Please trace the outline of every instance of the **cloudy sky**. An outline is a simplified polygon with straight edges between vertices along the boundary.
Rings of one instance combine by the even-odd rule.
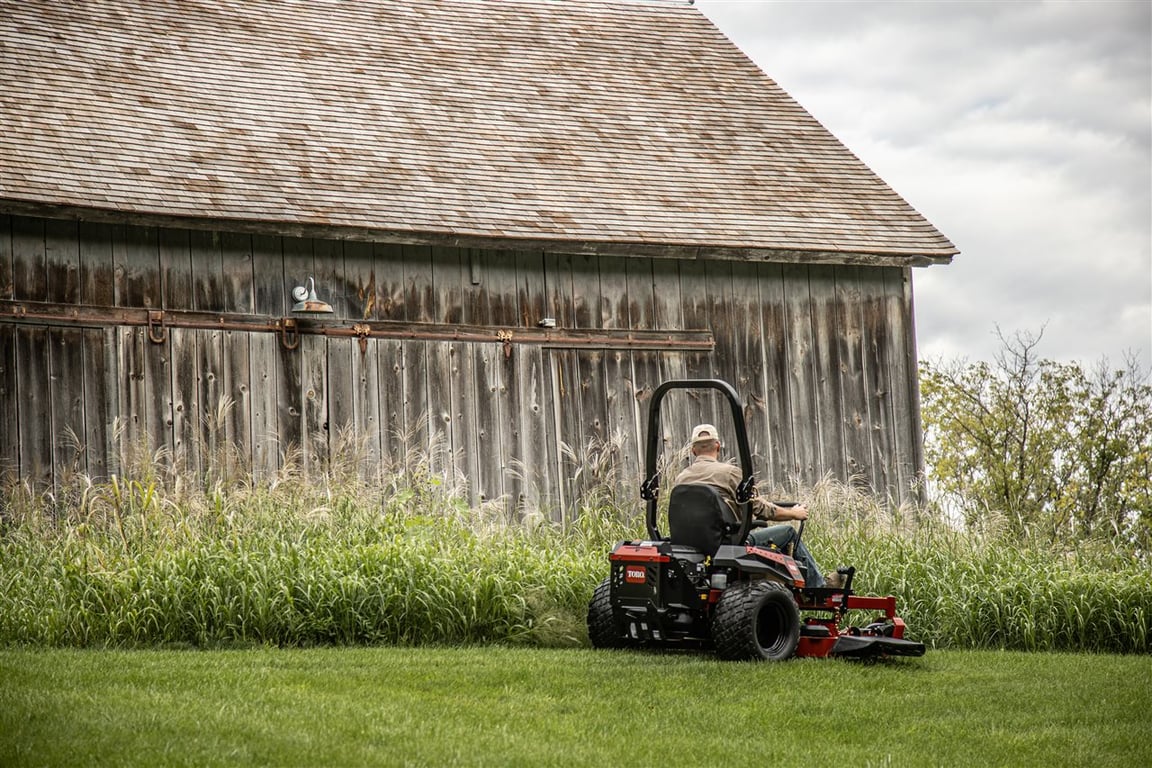
[[[1152,4],[1149,0],[943,1],[697,0],[696,5],[767,73],[955,243],[962,253],[949,265],[914,270],[920,356],[991,360],[999,346],[995,331],[1044,333],[1038,352],[1043,357],[1091,364],[1105,356],[1118,368],[1129,351],[1138,354],[1145,369],[1152,364]]]

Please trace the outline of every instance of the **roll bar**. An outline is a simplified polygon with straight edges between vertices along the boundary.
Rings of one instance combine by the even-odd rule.
[[[752,511],[750,500],[755,494],[755,481],[752,468],[751,454],[744,417],[744,403],[731,385],[720,379],[669,380],[658,386],[652,395],[649,405],[647,435],[645,455],[645,478],[641,485],[641,497],[647,501],[646,523],[649,536],[654,540],[662,539],[656,520],[660,481],[657,465],[661,444],[660,414],[662,401],[669,391],[678,389],[697,390],[711,389],[723,393],[730,406],[742,476],[736,495],[740,508],[740,528],[737,541],[744,541],[751,527]]]

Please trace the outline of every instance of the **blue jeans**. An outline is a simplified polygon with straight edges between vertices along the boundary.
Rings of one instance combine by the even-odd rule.
[[[756,546],[766,547],[771,544],[775,544],[777,548],[784,552],[788,551],[790,544],[796,539],[796,531],[791,525],[781,524],[764,528],[756,528],[751,531],[748,537],[749,543]],[[803,541],[796,543],[795,549],[792,555],[797,562],[803,564],[806,568],[805,586],[810,588],[823,587],[827,585],[820,569]]]

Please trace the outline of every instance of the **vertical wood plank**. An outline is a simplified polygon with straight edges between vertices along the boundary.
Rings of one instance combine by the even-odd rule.
[[[405,456],[410,447],[406,439],[409,429],[407,418],[408,409],[406,345],[402,341],[380,340],[377,347],[379,357],[377,369],[380,383],[379,402],[382,464],[386,467],[402,468]],[[403,248],[398,245],[377,243],[372,246],[373,267],[367,277],[360,271],[358,295],[363,295],[362,311],[367,318],[385,320],[402,320],[406,317],[403,294]]]
[[[191,238],[189,230],[166,228],[161,228],[158,233],[158,248],[163,300],[161,306],[166,309],[175,309],[184,310],[193,308],[193,276],[191,256]]]
[[[158,237],[156,228],[126,225],[116,227],[113,245],[116,268],[116,305],[122,307],[160,308],[162,302],[160,274]]]
[[[118,400],[115,371],[111,363],[115,362],[115,328],[99,329],[82,329],[82,365],[85,373],[84,386],[84,425],[86,444],[87,471],[94,481],[106,480],[113,472],[118,472],[116,437],[113,431]]]
[[[708,320],[716,341],[716,347],[711,359],[713,375],[731,383],[739,389],[739,361],[737,357],[739,318],[734,317],[732,263],[728,261],[713,260],[704,262],[704,284],[705,300],[708,305]]]
[[[575,396],[579,398],[581,420],[574,435],[570,437],[569,443],[576,451],[576,465],[585,465],[594,458],[592,454],[605,449],[609,440],[609,419],[607,408],[605,357],[603,350],[581,350],[574,355],[577,384]],[[603,321],[601,306],[601,284],[598,259],[592,256],[574,255],[572,261],[573,304],[575,312],[575,325],[579,328],[599,328]],[[594,479],[586,473],[579,476],[581,481],[576,485],[576,499],[591,490]]]
[[[80,299],[80,254],[77,222],[73,220],[63,220],[47,219],[45,223],[45,261],[47,273],[47,300],[60,303],[78,303]]]
[[[25,326],[17,328],[16,359],[17,387],[19,394],[20,422],[20,476],[38,490],[50,487],[53,480],[53,453],[52,394],[49,347],[50,341],[48,329],[43,327]]]
[[[480,469],[481,461],[479,416],[476,399],[477,387],[474,369],[473,344],[439,342],[431,345],[435,350],[434,363],[429,370],[430,390],[434,410],[445,414],[440,418],[451,449],[451,469],[466,480],[470,503],[475,504],[488,500],[494,490],[483,482]],[[469,278],[469,266],[466,254],[455,248],[432,248],[431,259],[435,317],[440,323],[455,324],[462,322],[465,315],[464,287]]]
[[[274,334],[252,334],[249,338],[249,373],[252,397],[252,446],[254,474],[262,478],[273,476],[282,466],[282,454],[298,447],[298,418],[287,419],[297,425],[295,441],[281,420],[281,407],[289,411],[295,407],[286,397],[292,383],[284,381],[281,366],[282,350],[281,338]],[[254,310],[256,314],[283,317],[285,313],[283,245],[280,237],[253,234],[251,238]],[[299,396],[298,377],[295,396]]]
[[[197,478],[201,475],[199,427],[203,414],[197,394],[197,353],[196,332],[188,329],[169,328],[167,349],[171,361],[168,387],[171,393],[170,417],[172,458],[177,467],[184,468],[182,474]],[[164,309],[191,309],[194,302],[194,281],[191,233],[186,230],[165,228],[158,231],[158,248]]]
[[[405,430],[405,378],[404,343],[398,340],[377,340],[377,373],[378,385],[376,393],[380,418],[380,438],[381,464],[385,469],[394,471],[403,466],[403,458],[408,446],[403,438]],[[365,391],[365,398],[369,397],[369,393]],[[372,406],[365,404],[366,409]]]
[[[369,338],[362,353],[359,343],[353,344],[341,354],[339,345],[330,345],[330,358],[331,418],[356,434],[361,443],[363,453],[361,466],[366,478],[372,479],[378,476],[380,466],[382,433],[380,407],[380,341]],[[343,360],[345,356],[351,357],[347,369],[350,379],[345,383],[339,367],[334,361]],[[345,396],[340,389],[345,386],[349,387]]]
[[[251,243],[253,286],[253,310],[255,314],[283,317],[290,305],[286,302],[291,296],[285,293],[284,241],[280,237],[268,235],[252,235],[250,239]]]
[[[789,474],[803,481],[809,481],[818,477],[821,462],[819,437],[821,428],[816,403],[812,318],[808,267],[801,265],[785,265],[782,269],[787,348],[788,385],[791,429],[794,439],[794,463],[790,468]]]
[[[88,222],[80,222],[78,226],[80,281],[80,304],[112,307],[115,302],[115,268],[113,252],[114,227],[108,224]]]
[[[199,405],[200,418],[195,423],[201,458],[206,480],[210,483],[228,477],[228,457],[229,443],[227,431],[227,414],[229,409],[235,406],[230,403],[224,384],[228,368],[225,356],[223,331],[215,330],[195,331],[193,338],[196,360],[191,367],[195,375],[195,394],[190,397]]]
[[[698,261],[685,261],[680,263],[681,299],[681,312],[685,329],[706,329],[712,331],[717,346],[712,353],[683,353],[685,378],[716,378],[719,374],[718,360],[723,353],[724,340],[723,331],[717,332],[710,315],[712,303],[707,294],[707,279],[706,264]],[[722,412],[716,409],[716,398],[706,393],[684,392],[684,402],[689,424],[712,423],[719,429]],[[687,441],[688,433],[682,439]]]
[[[328,376],[327,361],[329,339],[319,335],[307,335],[302,337],[300,347],[296,356],[299,362],[301,379],[302,435],[304,467],[307,473],[314,474],[330,464]],[[346,348],[350,341],[343,339],[332,340]]]
[[[149,340],[146,329],[144,333],[145,346],[144,355],[147,398],[144,413],[146,433],[149,437],[149,448],[154,451],[164,449],[166,461],[171,462],[174,458],[172,409],[173,405],[172,375],[170,361],[171,349],[171,333],[165,334],[165,342],[157,344]]]
[[[307,476],[315,467],[317,462],[325,462],[327,458],[327,436],[323,428],[327,421],[327,402],[323,363],[326,357],[324,336],[301,335],[298,348],[294,350],[280,349],[281,392],[287,397],[281,401],[279,431],[286,444],[298,446],[302,468]],[[310,277],[314,279],[315,271],[314,242],[311,238],[286,237],[283,241],[283,277],[282,291],[286,315],[295,302],[292,296],[293,289],[298,286],[307,286]],[[298,321],[307,323],[307,316],[299,316]]]
[[[405,252],[401,245],[376,243],[373,248],[376,300],[374,317],[383,320],[408,320],[404,286],[404,274]],[[366,291],[370,286],[365,286]]]
[[[145,382],[144,341],[146,330],[122,326],[117,328],[117,342],[116,346],[117,362],[115,369],[118,375],[118,403],[117,412],[122,420],[121,436],[119,450],[119,465],[124,472],[128,472],[140,466],[144,459],[141,454],[147,451],[146,424],[143,416],[147,395]]]
[[[0,299],[12,299],[14,288],[12,267],[12,225],[11,216],[6,214],[0,214]]]
[[[345,270],[344,242],[336,240],[316,239],[312,242],[314,263],[313,273],[319,298],[329,303],[334,313],[332,317],[336,319],[352,319],[357,317],[353,302],[354,297],[349,290]]]
[[[554,424],[549,421],[548,395],[550,391],[547,360],[541,347],[525,345],[516,350],[515,370],[518,378],[513,384],[519,394],[519,447],[516,453],[517,464],[512,467],[518,475],[517,500],[520,509],[525,512],[534,512],[547,516],[555,514],[557,502],[555,468],[559,460],[557,443],[554,433]]]
[[[191,296],[192,308],[199,311],[218,312],[229,311],[224,297],[225,291],[221,281],[223,272],[221,236],[220,232],[194,230],[189,233],[189,258],[191,273]]]
[[[461,324],[465,313],[464,304],[464,287],[468,278],[469,267],[466,259],[459,248],[436,247],[430,249],[431,278],[432,291],[431,310],[433,319],[437,322],[450,325]]]
[[[280,391],[279,360],[280,340],[275,334],[252,334],[248,337],[249,347],[249,373],[251,400],[252,467],[254,476],[261,480],[274,476],[281,466],[281,449],[286,446],[279,431],[279,399]]]
[[[180,328],[169,328],[169,347],[171,351],[171,406],[173,459],[177,466],[185,468],[181,475],[197,478],[202,476],[200,426],[204,417],[202,405],[198,397],[199,362],[197,337],[204,331]]]
[[[16,408],[20,400],[16,367],[17,359],[17,325],[0,323],[0,485],[6,486],[17,481],[20,474],[20,454],[19,437],[21,433],[20,422],[20,409]]]
[[[490,343],[469,344],[473,401],[470,411],[475,421],[473,456],[469,466],[472,481],[478,492],[476,501],[489,501],[507,495],[514,496],[519,493],[519,486],[515,479],[505,476],[505,462],[518,462],[522,458],[512,452],[513,438],[521,426],[513,422],[514,417],[508,410],[506,371],[513,366],[513,361],[505,359],[502,345]],[[516,350],[510,349],[510,353],[515,354]]]
[[[844,443],[846,470],[855,481],[874,491],[877,487],[873,467],[873,449],[871,443],[871,405],[865,382],[862,295],[859,284],[860,266],[836,266],[835,271],[835,324],[838,330],[837,338],[841,397],[844,423]]]
[[[574,388],[574,364],[570,351],[555,349],[542,350],[543,373],[546,382],[544,392],[544,418],[549,446],[548,459],[553,480],[551,487],[554,499],[553,520],[563,520],[564,512],[572,503],[572,472],[569,438],[570,424],[579,424],[578,401],[573,401],[569,394]],[[544,313],[555,320],[558,328],[571,328],[574,323],[573,293],[571,271],[571,255],[546,252],[542,255],[544,285]]]
[[[369,354],[373,355],[371,366],[375,365],[375,339],[364,339],[364,353],[360,351],[361,340],[332,339],[327,346],[326,365],[328,371],[329,431],[332,436],[334,447],[336,442],[347,443],[352,434],[363,429],[357,414],[363,405],[358,400],[359,381],[365,367],[364,360]]]
[[[379,310],[376,279],[375,263],[372,244],[362,242],[348,241],[343,244],[345,269],[345,300],[348,319],[371,320],[379,319]]]
[[[764,334],[760,301],[759,271],[758,264],[739,262],[732,265],[731,301],[730,310],[733,318],[734,346],[736,373],[734,384],[746,404],[745,417],[757,478],[767,489],[772,479],[773,444],[770,431],[765,368]]]
[[[516,377],[505,384],[516,394],[514,401],[518,411],[514,414],[519,430],[515,447],[508,458],[509,470],[504,474],[508,492],[515,500],[521,512],[534,512],[547,515],[553,511],[554,468],[558,460],[558,449],[548,416],[547,379],[548,368],[542,348],[536,346],[522,345],[514,349],[510,376]],[[533,251],[517,254],[517,302],[522,326],[531,327],[547,316],[547,287],[544,254]]]
[[[305,468],[305,458],[308,447],[306,440],[303,403],[304,387],[303,350],[305,346],[301,338],[301,345],[295,349],[288,349],[279,344],[275,349],[276,371],[276,423],[281,455],[282,466],[299,470]]]
[[[432,427],[434,418],[429,406],[428,379],[428,351],[426,341],[403,341],[401,357],[402,361],[404,430],[401,436],[405,461],[409,458],[407,454],[414,449],[430,462],[432,471],[439,471],[440,463],[432,460],[437,434]]]
[[[413,438],[408,444],[421,450],[429,463],[430,470],[435,474],[444,474],[444,437],[441,428],[443,414],[438,404],[432,401],[429,370],[436,361],[434,345],[421,341],[406,344],[404,348],[405,400],[405,421],[408,433]],[[428,294],[431,290],[431,271],[430,248],[423,246],[403,246],[400,294],[404,319],[415,322],[431,322],[433,318]]]
[[[222,336],[225,363],[223,367],[224,377],[223,392],[226,396],[227,407],[224,412],[225,434],[228,444],[227,467],[230,474],[235,477],[251,473],[254,461],[253,450],[253,419],[254,397],[252,389],[252,369],[250,346],[254,338],[275,341],[269,334],[252,334],[235,331],[225,331]]]
[[[683,465],[673,461],[688,439],[696,414],[689,412],[687,397],[683,392],[672,392],[665,398],[661,415],[661,432],[662,458],[657,465],[662,468],[663,493],[667,494],[673,479]],[[680,330],[685,328],[681,291],[680,261],[668,259],[653,259],[652,264],[653,292],[653,324],[657,329]],[[657,385],[665,381],[688,378],[687,360],[682,352],[660,352],[657,357],[658,365]],[[640,440],[646,441],[649,400],[645,398],[642,416],[643,432]]]
[[[656,295],[656,282],[653,259],[634,258],[626,260],[626,274],[628,305],[628,328],[643,330],[666,330],[669,326],[664,326],[658,318],[658,301]],[[660,353],[653,351],[636,351],[632,355],[635,406],[632,411],[636,420],[633,431],[637,436],[638,456],[642,456],[647,407],[651,394],[661,382]],[[675,291],[678,297],[678,284]]]
[[[574,290],[572,280],[572,255],[544,252],[542,259],[544,267],[545,291],[545,313],[556,320],[558,329],[575,327]]]
[[[922,482],[924,465],[918,391],[918,369],[912,298],[912,277],[910,268],[885,267],[884,274],[886,291],[887,341],[890,351],[890,373],[892,394],[895,459],[897,470],[897,485],[893,499],[898,502],[923,500]]]
[[[863,366],[866,390],[869,401],[871,443],[873,450],[873,473],[877,489],[884,493],[896,483],[897,475],[893,460],[891,417],[891,395],[888,365],[885,286],[884,275],[881,269],[861,269],[859,282],[862,295],[864,347],[865,356]]]
[[[75,474],[87,471],[86,455],[88,436],[85,430],[84,395],[85,371],[83,357],[83,334],[80,328],[51,328],[48,333],[49,351],[51,418],[52,430],[50,436],[54,486],[58,492],[63,482]]]
[[[770,456],[767,462],[768,470],[764,485],[766,491],[771,487],[784,488],[795,471],[796,461],[795,444],[792,429],[789,381],[788,344],[788,329],[785,309],[783,276],[780,264],[760,263],[757,268],[761,309],[759,315],[762,337],[765,410]]]
[[[556,486],[559,494],[558,521],[566,520],[568,514],[574,512],[578,501],[577,474],[580,467],[580,458],[583,448],[582,440],[581,395],[575,349],[550,349],[547,354],[551,373],[551,415],[557,443],[558,456],[556,475],[559,481]]]
[[[434,322],[438,317],[433,282],[432,248],[428,246],[406,245],[402,247],[403,261],[403,292],[404,319],[413,322]]]
[[[379,476],[383,441],[388,430],[387,417],[381,418],[380,365],[381,346],[379,340],[367,339],[362,348],[358,340],[343,349],[337,344],[329,344],[330,425],[355,433],[362,452],[362,471],[367,479]],[[377,302],[373,251],[370,243],[349,241],[342,244],[344,268],[343,285],[343,311],[350,322],[376,319]],[[346,363],[346,368],[340,367],[342,361]]]
[[[517,294],[516,299],[519,315],[519,325],[528,328],[535,327],[546,317],[550,316],[547,309],[547,290],[544,255],[538,251],[525,251],[516,253]]]
[[[640,461],[637,398],[638,391],[633,366],[633,356],[629,351],[616,349],[604,351],[604,406],[607,419],[606,433],[609,437],[614,454],[614,465],[618,468],[620,481],[631,487],[637,483],[640,472]],[[602,328],[627,329],[632,327],[631,305],[632,300],[629,294],[628,263],[633,259],[601,257],[598,263]]]
[[[11,216],[11,248],[13,291],[13,298],[18,301],[46,301],[48,294],[45,242],[45,220],[20,216]]]
[[[809,283],[812,317],[816,406],[820,431],[815,437],[820,443],[820,464],[814,481],[827,472],[842,483],[850,480],[845,457],[844,432],[845,420],[842,414],[840,383],[840,363],[837,355],[839,330],[835,305],[835,284],[833,266],[811,266]]]
[[[485,425],[483,443],[487,461],[481,467],[486,483],[497,495],[506,497],[510,508],[519,510],[525,498],[524,465],[531,459],[524,454],[524,443],[531,426],[522,421],[522,394],[518,387],[520,362],[524,351],[515,345],[485,344],[478,362],[478,397],[488,398],[480,407],[492,408],[493,423]],[[519,255],[506,251],[485,252],[486,266],[483,273],[489,300],[489,323],[514,335],[521,326],[520,293],[527,290],[528,275],[519,273]]]
[[[247,234],[224,232],[219,235],[220,273],[217,278],[218,290],[218,301],[222,311],[242,313],[261,313],[256,309],[255,248],[253,237]],[[265,291],[273,291],[272,278],[279,274],[280,264],[276,263],[277,243],[266,239],[262,241],[264,249],[261,267],[273,270],[275,274],[268,276],[268,280],[264,285]],[[265,305],[268,312],[272,313],[277,305],[274,300]]]

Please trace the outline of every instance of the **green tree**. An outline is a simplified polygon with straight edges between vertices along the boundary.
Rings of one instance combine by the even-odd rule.
[[[1106,538],[1145,553],[1152,551],[1152,386],[1134,358],[1128,357],[1122,369],[1112,369],[1106,359],[1087,371],[1080,363],[1063,363],[1039,358],[1037,350],[1042,334],[1017,334],[1009,338],[1001,334],[1001,345],[994,362],[923,362],[920,373],[926,458],[932,497],[971,526],[992,512],[999,512],[1015,535],[1061,544],[1088,538]]]

